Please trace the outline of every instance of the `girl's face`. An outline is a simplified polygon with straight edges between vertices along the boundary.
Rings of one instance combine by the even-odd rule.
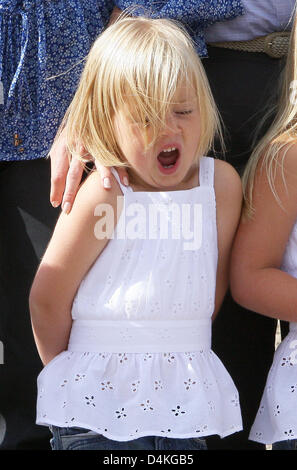
[[[132,183],[145,189],[156,190],[160,189],[167,190],[187,189],[197,185],[198,163],[197,151],[200,135],[200,120],[199,109],[195,91],[187,86],[180,86],[176,92],[166,118],[166,124],[154,144],[145,150],[145,137],[149,131],[149,123],[146,130],[140,128],[138,124],[131,121],[126,108],[118,110],[114,117],[114,126],[116,138],[123,155],[131,166],[130,174]]]

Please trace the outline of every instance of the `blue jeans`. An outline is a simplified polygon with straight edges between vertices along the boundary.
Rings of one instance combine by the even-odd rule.
[[[83,428],[76,427],[70,428],[62,428],[51,425],[50,429],[54,437],[50,441],[52,450],[189,450],[193,451],[198,450],[208,450],[204,439],[197,438],[181,439],[161,437],[149,436],[142,437],[134,440],[121,442],[108,439],[101,435]]]
[[[297,450],[297,439],[293,439],[291,440],[286,440],[274,443],[272,446],[272,450]]]

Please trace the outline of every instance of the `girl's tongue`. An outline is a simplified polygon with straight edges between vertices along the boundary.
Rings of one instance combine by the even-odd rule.
[[[169,168],[174,166],[179,156],[179,153],[178,149],[173,149],[169,150],[161,151],[157,158],[161,165],[165,168]]]

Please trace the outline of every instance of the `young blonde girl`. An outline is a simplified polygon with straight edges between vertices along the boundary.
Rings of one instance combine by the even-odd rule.
[[[227,435],[240,430],[242,425],[237,391],[225,368],[211,350],[211,319],[218,311],[228,284],[229,255],[241,208],[241,184],[236,172],[227,163],[204,157],[219,129],[219,119],[201,64],[188,36],[173,21],[126,18],[109,27],[96,41],[88,57],[78,90],[66,116],[68,146],[75,153],[77,141],[105,166],[127,166],[131,186],[122,185],[114,169],[111,191],[103,189],[97,172],[91,173],[82,185],[69,216],[62,213],[33,283],[30,298],[31,317],[38,351],[45,366],[38,379],[37,423],[52,427],[52,449],[206,449],[203,437],[212,434]]]
[[[252,155],[244,175],[245,208],[236,238],[232,257],[231,280],[232,293],[237,302],[254,311],[270,317],[290,321],[290,331],[276,351],[257,416],[250,433],[250,439],[267,444],[273,443],[287,441],[287,447],[294,449],[297,430],[296,396],[297,390],[297,254],[297,127],[296,123],[297,115],[296,89],[297,81],[297,28],[296,19],[292,30],[290,49],[286,66],[282,95],[277,116],[268,133],[259,144]],[[281,448],[279,443],[273,448]]]

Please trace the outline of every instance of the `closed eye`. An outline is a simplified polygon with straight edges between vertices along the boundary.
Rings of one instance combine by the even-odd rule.
[[[181,115],[187,115],[192,113],[192,110],[186,110],[184,111],[176,111],[176,114]]]

